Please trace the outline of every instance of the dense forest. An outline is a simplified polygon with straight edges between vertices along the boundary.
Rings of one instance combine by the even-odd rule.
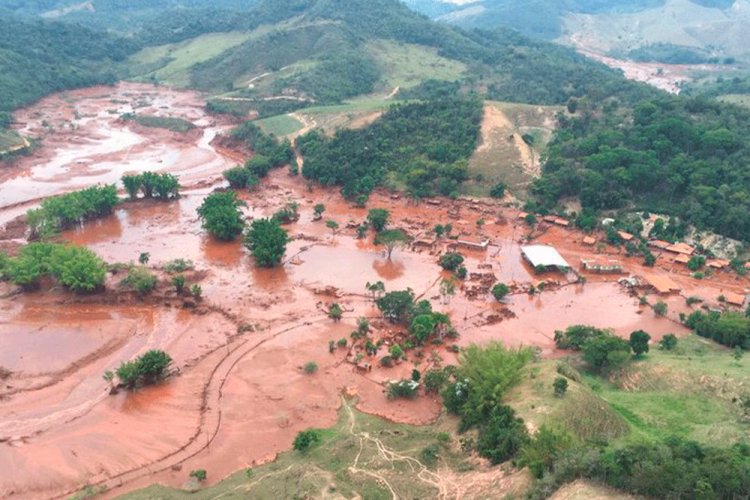
[[[6,112],[33,101],[49,93],[65,89],[104,83],[112,83],[116,81],[114,65],[136,50],[137,46],[132,42],[67,24],[37,21],[24,22],[8,17],[0,19],[0,96],[0,112]]]
[[[374,187],[384,182],[390,172],[407,185],[408,190],[415,196],[425,196],[436,193],[450,195],[455,193],[460,182],[466,179],[467,173],[466,159],[473,153],[477,143],[483,111],[480,99],[454,99],[402,105],[393,107],[374,124],[359,130],[341,130],[330,140],[315,130],[299,138],[297,143],[305,159],[304,176],[326,185],[341,185],[343,194],[348,197],[368,195]]]
[[[750,124],[750,111],[701,98],[665,97],[643,101],[632,110],[608,106],[579,110],[576,117],[560,116],[560,127],[549,148],[543,177],[536,182],[533,190],[543,205],[549,206],[562,198],[572,196],[579,197],[584,209],[600,210],[641,208],[655,212],[677,215],[700,228],[708,229],[746,241],[750,241],[750,220],[746,217],[750,206],[750,140],[740,132]]]

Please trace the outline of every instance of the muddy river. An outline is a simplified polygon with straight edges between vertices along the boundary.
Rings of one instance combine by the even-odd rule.
[[[289,448],[298,430],[334,424],[342,392],[358,395],[359,409],[402,422],[425,423],[439,415],[440,402],[426,395],[413,401],[388,401],[382,383],[438,362],[456,362],[445,346],[428,346],[423,361],[414,357],[394,367],[360,371],[346,361],[347,349],[328,350],[328,341],[349,338],[359,316],[369,317],[377,334],[386,339],[393,327],[381,321],[364,284],[383,280],[388,290],[409,288],[450,315],[459,332],[458,345],[494,340],[539,347],[545,356],[555,356],[554,331],[580,322],[610,328],[625,336],[635,329],[647,329],[656,340],[666,333],[686,334],[676,316],[687,309],[683,296],[670,297],[668,318],[658,318],[611,277],[590,275],[585,285],[570,284],[562,274],[543,277],[551,284],[542,294],[531,297],[520,290],[540,279],[522,262],[519,243],[529,230],[501,202],[439,201],[414,205],[387,192],[375,192],[368,206],[390,209],[394,225],[420,237],[438,222],[451,222],[462,235],[491,239],[487,252],[466,252],[469,272],[494,274],[497,280],[515,284],[518,291],[502,306],[486,294],[468,293],[476,283],[468,280],[449,301],[440,297],[439,282],[445,276],[437,263],[440,245],[431,250],[397,249],[390,260],[370,239],[358,240],[346,223],[363,221],[368,210],[350,207],[334,190],[312,189],[282,168],[273,172],[256,191],[242,193],[248,218],[270,215],[290,199],[300,203],[301,220],[287,227],[292,237],[283,267],[257,270],[241,243],[216,243],[201,229],[195,210],[214,186],[221,184],[221,172],[238,162],[211,146],[212,139],[231,125],[205,113],[199,94],[134,84],[121,84],[53,95],[16,114],[22,132],[41,141],[35,152],[0,170],[0,225],[10,222],[45,197],[104,182],[116,182],[124,172],[151,170],[178,174],[184,193],[178,202],[124,202],[112,216],[62,234],[60,240],[86,245],[110,263],[129,263],[148,251],[154,273],[169,259],[192,259],[196,269],[191,277],[204,289],[202,301],[188,301],[171,295],[165,278],[153,297],[141,300],[118,289],[119,274],[110,276],[104,294],[78,298],[56,288],[18,295],[5,283],[0,289],[0,365],[12,373],[0,383],[0,494],[4,498],[54,498],[68,496],[86,484],[107,485],[109,497],[155,482],[181,487],[191,469],[206,468],[212,483],[237,470],[262,462]],[[180,374],[156,387],[111,396],[103,372],[155,347],[171,353]],[[595,251],[580,244],[582,234],[554,226],[538,235],[539,242],[554,244],[571,264]],[[185,135],[119,121],[118,114],[135,110],[139,113],[181,117],[198,126]],[[698,286],[709,301],[725,290],[742,291],[748,284],[726,276],[697,284],[685,273],[666,265],[653,272],[671,274],[687,291]],[[343,229],[335,235],[312,216],[315,203],[326,204],[325,219],[335,219]],[[334,323],[324,311],[334,301],[345,310],[343,321]],[[632,273],[644,272],[637,260],[617,255]],[[305,374],[301,366],[314,360],[321,369],[314,375]],[[475,222],[480,217],[489,222],[479,230]]]

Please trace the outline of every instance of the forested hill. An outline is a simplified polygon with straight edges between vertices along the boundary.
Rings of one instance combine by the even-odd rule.
[[[137,49],[137,45],[132,42],[70,24],[36,21],[23,21],[7,16],[0,19],[0,97],[0,112],[6,112],[35,100],[49,93],[64,89],[103,83],[113,83],[116,79],[113,65]]]

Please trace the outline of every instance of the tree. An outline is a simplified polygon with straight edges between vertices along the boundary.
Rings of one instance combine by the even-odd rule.
[[[149,263],[150,259],[150,253],[146,252],[142,252],[139,256],[139,263],[142,265],[146,265]]]
[[[649,351],[649,342],[651,338],[649,334],[642,330],[638,330],[631,333],[630,336],[629,344],[634,353],[637,358]]]
[[[138,196],[138,192],[140,191],[142,182],[140,175],[126,175],[121,178],[130,199],[132,200],[136,200]]]
[[[382,296],[385,292],[385,285],[382,281],[378,281],[375,283],[366,282],[366,289],[372,296],[373,300]]]
[[[665,302],[661,301],[659,301],[655,304],[654,304],[653,308],[655,315],[662,317],[666,315],[668,311],[668,306]]]
[[[385,318],[395,323],[401,322],[407,320],[413,311],[414,305],[414,292],[410,289],[405,290],[389,292],[376,300],[376,304],[379,309]]]
[[[460,253],[454,252],[448,252],[439,257],[439,263],[442,268],[449,271],[455,271],[464,261],[464,257]]]
[[[496,283],[491,290],[492,295],[498,302],[502,300],[505,296],[507,296],[510,291],[509,287],[502,283]]]
[[[171,358],[166,352],[159,350],[150,350],[145,353],[134,360],[123,362],[116,371],[116,374],[121,383],[128,389],[133,389],[140,385],[147,385],[157,383],[166,377],[168,373],[168,369],[172,362]]]
[[[186,280],[184,276],[180,274],[181,275],[176,275],[172,277],[172,284],[175,288],[176,293],[181,295],[184,290],[186,281]]]
[[[239,200],[233,191],[227,191],[225,192],[216,192],[207,196],[197,211],[202,221],[202,226],[214,237],[223,241],[231,241],[241,234],[244,228],[244,224],[240,207],[245,206],[245,202]]]
[[[588,340],[583,346],[583,359],[596,371],[602,371],[619,368],[625,365],[630,359],[631,349],[627,341],[611,334],[608,334]]]
[[[322,219],[322,216],[326,209],[325,205],[321,203],[319,203],[314,206],[313,219],[317,221],[318,220]]]
[[[673,350],[677,345],[678,341],[677,337],[673,334],[667,334],[660,340],[659,345],[660,349],[667,350]]]
[[[337,303],[333,303],[329,308],[328,312],[328,316],[335,321],[340,321],[343,315],[343,310],[341,306]]]
[[[302,431],[298,433],[293,442],[293,446],[294,450],[303,453],[308,451],[322,442],[322,434],[320,430],[314,429],[307,429],[309,430]]]
[[[559,376],[554,379],[553,386],[555,396],[560,397],[564,396],[567,390],[568,386],[568,380],[564,377]]]
[[[451,278],[446,279],[442,279],[440,285],[440,294],[443,299],[444,304],[450,303],[451,298],[455,295],[456,287],[455,281]]]
[[[128,271],[126,278],[122,280],[121,285],[129,287],[137,292],[141,296],[147,295],[155,289],[157,284],[157,277],[149,272],[147,268],[133,266]]]
[[[249,250],[255,259],[257,265],[261,267],[273,267],[279,264],[284,255],[289,238],[287,233],[281,226],[279,222],[271,218],[253,220],[245,239],[245,245]]]
[[[369,210],[368,214],[367,219],[370,225],[377,232],[384,230],[389,220],[390,214],[386,209],[377,208]]]
[[[258,183],[258,179],[249,169],[239,166],[223,171],[223,175],[228,182],[231,188],[240,189],[250,187]]]
[[[409,237],[400,229],[391,229],[389,230],[383,230],[379,232],[374,240],[375,244],[384,245],[386,248],[388,261],[390,260],[393,251],[396,247],[404,245],[409,241]]]
[[[317,372],[319,367],[318,366],[316,362],[312,361],[306,363],[303,367],[303,371],[307,374],[311,375]]]
[[[512,408],[506,405],[496,405],[489,413],[489,418],[481,425],[477,445],[477,450],[480,456],[487,458],[494,464],[499,464],[513,457],[529,439],[527,430],[522,419],[518,418]]]
[[[402,347],[397,344],[395,344],[389,348],[389,352],[391,357],[396,360],[399,360],[405,358],[405,354]]]

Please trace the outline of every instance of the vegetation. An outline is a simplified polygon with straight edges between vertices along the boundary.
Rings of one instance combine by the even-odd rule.
[[[127,121],[133,121],[145,127],[166,129],[174,132],[185,133],[195,128],[193,123],[183,119],[174,117],[165,117],[145,115],[139,115],[132,113],[125,113],[121,118]]]
[[[156,288],[157,282],[157,277],[149,272],[147,268],[133,266],[128,270],[128,274],[125,279],[122,280],[121,285],[126,286],[136,291],[139,295],[144,296],[152,292]]]
[[[706,313],[699,311],[695,311],[686,318],[685,325],[694,330],[700,336],[712,339],[720,344],[730,347],[740,347],[744,349],[750,349],[750,318],[739,313],[731,312],[726,312],[722,313],[713,311]]]
[[[382,245],[386,247],[387,258],[390,260],[393,252],[395,248],[407,244],[410,240],[409,236],[400,229],[391,229],[387,230],[383,230],[378,233],[375,238],[374,243],[378,245]]]
[[[254,187],[259,182],[258,178],[249,168],[237,166],[223,172],[223,175],[228,182],[231,188],[238,189]]]
[[[735,131],[750,121],[750,112],[741,108],[697,98],[660,97],[639,103],[632,111],[607,105],[600,109],[588,109],[578,118],[560,117],[560,127],[549,147],[543,177],[535,183],[533,190],[540,202],[548,207],[561,197],[578,196],[585,210],[642,208],[650,211],[675,215],[698,227],[743,240],[750,240],[750,225],[742,215],[749,207],[750,182],[736,167],[748,153],[750,141]]]
[[[129,175],[123,176],[122,181],[132,201],[136,199],[139,191],[143,193],[143,197],[148,199],[153,198],[164,200],[174,199],[179,197],[179,181],[174,175],[167,173],[160,174],[152,172],[146,172],[136,175]]]
[[[250,228],[245,237],[245,246],[248,248],[255,259],[256,265],[260,267],[273,267],[278,265],[286,252],[286,246],[289,240],[287,232],[283,229],[278,221],[272,218],[270,219],[258,219],[252,222]]]
[[[122,385],[127,389],[132,390],[138,387],[154,384],[163,380],[168,374],[168,369],[172,362],[171,358],[166,352],[159,350],[150,350],[133,360],[122,363],[115,372]]]
[[[319,368],[317,363],[313,361],[311,361],[306,363],[303,367],[303,371],[307,374],[313,374],[317,372]]]
[[[248,161],[245,166],[248,170],[259,178],[265,177],[270,169],[282,166],[287,164],[295,157],[290,144],[287,140],[279,142],[275,136],[269,135],[263,132],[261,128],[251,122],[246,122],[232,130],[231,135],[232,139],[243,142],[250,149],[255,153],[255,156]]]
[[[497,283],[492,287],[491,292],[494,298],[498,301],[502,301],[502,299],[506,297],[510,291],[510,288],[505,284],[501,283]]]
[[[245,226],[240,208],[246,204],[243,201],[237,198],[236,193],[231,191],[212,193],[206,197],[201,205],[197,210],[198,214],[202,220],[203,228],[207,230],[213,237],[223,241],[231,241],[237,238],[242,232]]]
[[[387,225],[390,217],[390,213],[386,209],[377,208],[371,209],[368,213],[367,220],[370,226],[377,232],[383,231]]]
[[[322,440],[322,431],[315,429],[307,429],[309,430],[302,431],[298,433],[294,440],[293,445],[293,449],[304,454],[314,447],[320,444]]]
[[[454,100],[394,106],[372,125],[360,130],[341,130],[330,140],[315,130],[297,139],[297,144],[305,158],[304,176],[325,185],[341,185],[343,194],[350,198],[369,194],[375,187],[383,183],[391,173],[402,180],[413,195],[421,197],[435,193],[448,194],[455,193],[460,182],[466,179],[467,159],[473,152],[476,146],[482,114],[481,102],[477,99]]]
[[[43,199],[40,208],[30,210],[26,213],[32,238],[46,238],[53,235],[61,230],[69,228],[89,220],[110,215],[119,201],[115,185],[95,186],[64,195]]]
[[[413,312],[415,295],[411,289],[406,290],[389,292],[376,300],[376,304],[379,309],[385,318],[395,323],[406,321]]]
[[[649,342],[651,338],[649,334],[642,330],[638,330],[631,333],[629,341],[629,344],[636,358],[641,356],[649,351]]]
[[[465,259],[460,253],[454,252],[448,252],[439,257],[439,263],[442,268],[449,271],[456,271],[463,263]]]
[[[57,280],[60,284],[77,293],[90,293],[102,288],[105,283],[107,264],[87,248],[48,243],[32,243],[21,248],[17,257],[0,259],[0,272],[3,278],[28,290],[39,287],[44,277],[51,277]]]

